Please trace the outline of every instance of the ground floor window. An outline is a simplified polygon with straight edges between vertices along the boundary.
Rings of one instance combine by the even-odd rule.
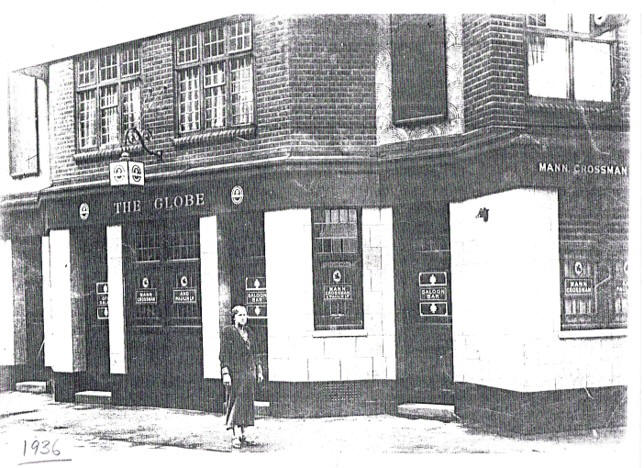
[[[353,208],[312,209],[313,237],[314,324],[315,330],[360,329],[364,328],[364,318],[362,304],[362,282],[361,214],[361,210]]]
[[[628,307],[627,205],[623,196],[616,192],[584,192],[562,191],[560,195],[560,259],[562,306],[561,311],[561,330],[623,328],[627,326]]]

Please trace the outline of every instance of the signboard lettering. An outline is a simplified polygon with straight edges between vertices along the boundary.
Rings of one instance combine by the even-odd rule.
[[[157,304],[157,288],[150,288],[148,289],[135,289],[135,305],[142,305]]]
[[[571,173],[575,175],[594,174],[599,175],[622,176],[628,176],[628,167],[620,165],[608,164],[578,164],[570,165],[565,163],[549,162],[538,162],[538,169],[540,173]]]
[[[352,285],[343,284],[341,285],[324,285],[324,301],[341,300],[353,300],[352,289]]]
[[[447,301],[447,291],[446,287],[420,287],[420,301]]]
[[[206,202],[205,194],[201,192],[199,193],[193,193],[181,194],[173,196],[158,197],[153,200],[147,201],[139,199],[116,201],[112,203],[113,214],[118,215],[133,213],[140,213],[148,206],[157,211],[168,211],[194,207],[204,206]]]
[[[593,289],[593,280],[589,278],[564,278],[564,294],[572,296],[583,296],[592,295]]]
[[[267,304],[267,294],[265,290],[264,291],[252,290],[247,290],[246,293],[246,302],[248,305],[259,304]]]
[[[173,304],[197,304],[197,288],[180,288],[178,289],[173,289]]]

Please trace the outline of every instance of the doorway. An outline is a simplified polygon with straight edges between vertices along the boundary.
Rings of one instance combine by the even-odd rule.
[[[432,203],[394,208],[394,227],[396,314],[398,397],[399,403],[420,403],[453,404],[454,394],[452,342],[451,274],[449,234],[449,206],[445,203]]]
[[[246,306],[248,314],[248,325],[254,332],[260,361],[263,369],[264,383],[255,387],[255,399],[259,401],[269,401],[268,385],[270,373],[268,366],[268,308],[266,291],[265,260],[264,212],[237,212],[221,216],[222,226],[225,232],[226,249],[229,256],[231,307],[239,304]]]
[[[200,239],[198,218],[174,218],[165,220],[145,221],[126,226],[124,240],[126,330],[129,397],[133,404],[182,408],[201,408],[203,401],[203,362],[201,318]]]

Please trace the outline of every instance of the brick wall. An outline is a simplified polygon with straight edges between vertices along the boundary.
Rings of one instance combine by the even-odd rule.
[[[307,152],[336,155],[364,153],[369,145],[375,145],[375,58],[377,50],[377,25],[375,17],[363,15],[318,15],[293,18],[290,22],[290,47],[291,51],[290,70],[290,82],[293,101],[291,112],[294,152]]]
[[[143,123],[153,134],[152,149],[163,151],[163,162],[158,164],[152,155],[142,159],[147,162],[146,170],[148,174],[199,165],[204,165],[231,160],[256,159],[277,156],[287,141],[290,132],[289,125],[290,93],[287,61],[288,53],[288,21],[278,17],[255,17],[254,22],[253,54],[255,62],[255,76],[256,134],[245,141],[233,138],[213,143],[196,143],[177,146],[175,139],[175,118],[173,52],[173,34],[169,33],[141,40],[142,67]],[[50,66],[50,104],[52,152],[52,181],[58,182],[74,180],[81,181],[108,178],[108,162],[118,158],[118,154],[102,155],[87,162],[75,162],[74,101],[74,84],[73,59],[55,63]]]
[[[464,73],[465,127],[466,131],[493,125],[523,125],[525,121],[525,96],[526,92],[525,55],[523,43],[523,20],[521,16],[486,15],[465,15],[463,19],[463,53]]]
[[[582,126],[579,109],[572,103],[567,103],[563,100],[543,103],[528,106],[526,48],[524,44],[524,15],[464,15],[463,20],[463,56],[464,70],[465,130],[469,131],[490,126],[521,126],[530,125],[572,127]],[[616,128],[627,127],[629,107],[627,99],[622,98],[615,107],[607,105],[584,105],[590,126],[594,128]],[[627,91],[630,82],[629,61],[629,49],[626,32],[623,27],[617,30],[617,44],[615,52],[615,79]]]

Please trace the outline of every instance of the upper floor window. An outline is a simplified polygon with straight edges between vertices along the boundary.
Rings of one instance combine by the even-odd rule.
[[[217,23],[198,30],[193,30],[180,33],[175,38],[175,60],[177,91],[178,129],[180,134],[254,123],[254,103],[252,47],[252,23],[250,18],[232,23]]]
[[[530,14],[526,18],[527,33],[528,91],[531,96],[570,99],[585,101],[603,101],[610,102],[612,98],[612,53],[614,41],[614,30],[598,34],[596,32],[600,19],[594,15],[584,14]]]
[[[445,15],[393,15],[391,21],[392,88],[393,120],[395,124],[412,124],[426,122],[437,122],[447,118],[447,89]]]
[[[9,78],[9,133],[10,165],[10,175],[15,178],[39,175],[38,116],[39,105],[38,78],[17,72],[11,74]]]
[[[135,45],[128,46],[80,57],[76,62],[76,110],[77,144],[80,150],[114,146],[122,143],[121,139],[126,129],[133,127],[140,128],[142,116],[141,81],[140,79],[141,71],[139,47]]]

